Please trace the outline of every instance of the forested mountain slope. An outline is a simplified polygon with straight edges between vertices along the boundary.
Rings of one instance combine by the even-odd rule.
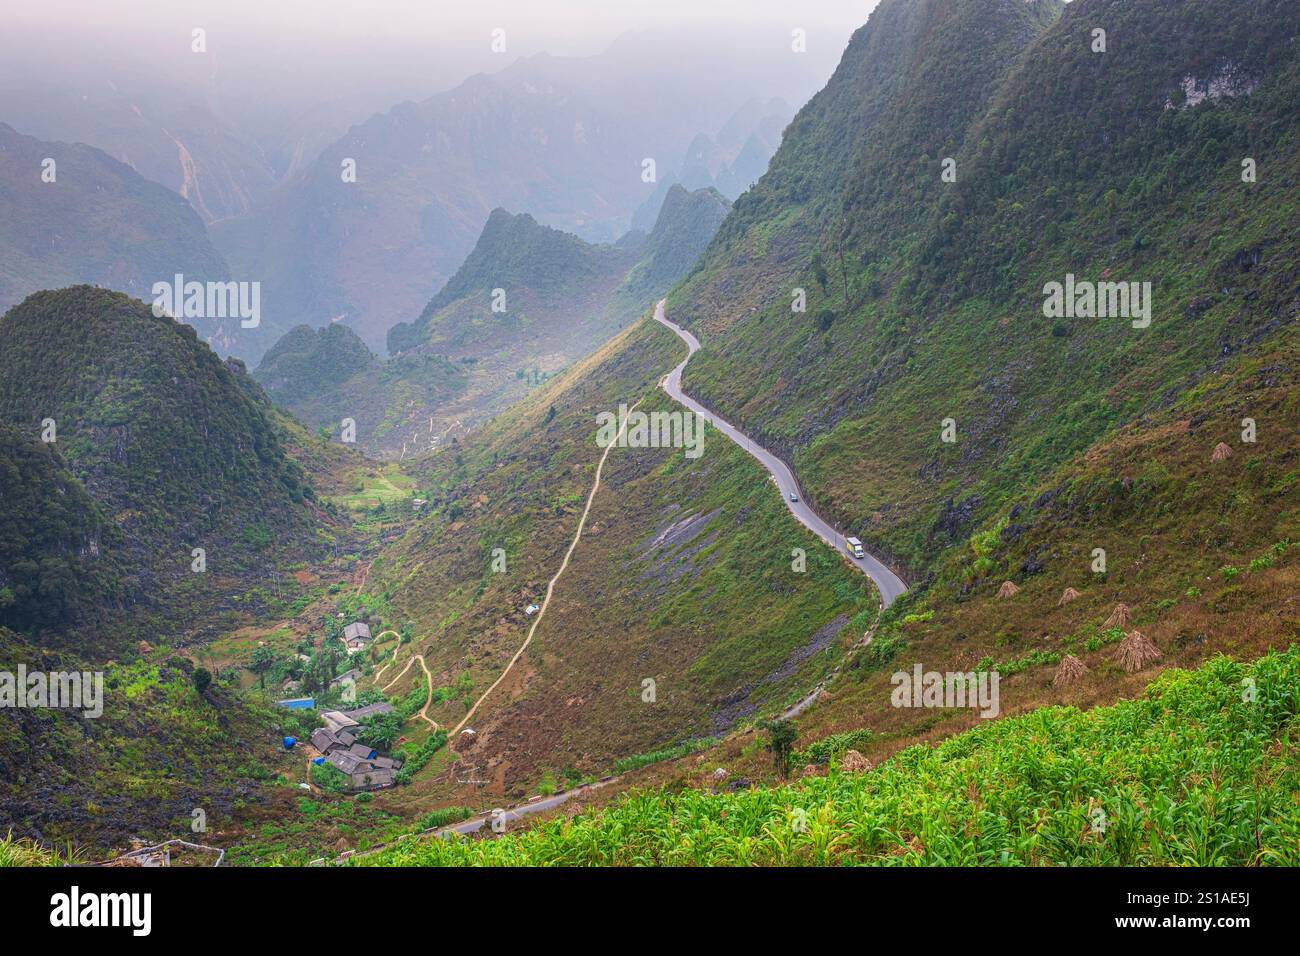
[[[181,197],[99,150],[80,143],[47,142],[23,134],[0,121],[0,311],[10,308],[32,292],[80,283],[103,285],[151,302],[154,282],[172,282],[177,272],[194,281],[228,280],[230,267],[209,241],[203,222]],[[220,343],[232,332],[218,321],[202,322],[198,330],[203,339]]]
[[[846,566],[792,519],[763,473],[745,453],[709,429],[698,457],[687,457],[682,447],[616,447],[611,450],[581,538],[528,651],[469,721],[474,734],[455,736],[446,755],[414,784],[422,800],[467,800],[478,791],[457,781],[486,779],[493,794],[523,796],[546,775],[575,778],[607,772],[620,758],[714,734],[794,702],[861,635],[878,602],[866,579]],[[399,666],[410,652],[423,654],[440,692],[428,716],[451,729],[508,665],[534,623],[527,606],[540,603],[577,530],[602,452],[596,441],[597,415],[640,402],[643,411],[674,410],[656,383],[681,357],[682,348],[671,332],[643,321],[476,432],[430,459],[419,483],[429,512],[373,564],[367,586],[391,603],[393,617],[411,621],[412,645],[398,650]],[[413,668],[390,694],[422,686],[420,673]]]
[[[3,567],[16,600],[1,612],[4,623],[76,644],[89,655],[108,654],[126,637],[130,621],[151,618],[195,621],[199,608],[228,599],[234,583],[284,558],[281,549],[313,548],[312,490],[301,466],[286,455],[272,406],[237,361],[223,362],[185,326],[120,293],[82,286],[34,294],[0,318],[0,425],[5,425],[6,487],[37,502],[49,518],[53,495],[62,501],[60,521],[26,527],[32,513],[12,515]],[[206,571],[193,571],[194,548],[204,549]]]
[[[687,390],[788,451],[814,500],[867,541],[916,573],[1009,499],[1123,422],[1166,403],[1223,359],[1293,320],[1296,312],[1297,96],[1300,91],[1300,9],[1270,0],[1223,4],[1078,0],[1055,16],[1051,5],[982,0],[884,2],[852,42],[834,79],[794,120],[767,176],[739,201],[696,272],[670,297],[669,316],[698,330],[705,346],[684,377]],[[1069,276],[1090,282],[1150,283],[1150,317],[1045,317],[1045,286]],[[807,291],[807,311],[790,308],[799,288]],[[1092,52],[1097,29],[1106,31],[1106,52]],[[956,441],[941,440],[950,418]]]

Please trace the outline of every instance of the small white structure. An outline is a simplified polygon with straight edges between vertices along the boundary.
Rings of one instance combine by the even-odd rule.
[[[539,610],[539,606],[535,604],[530,603],[525,609],[525,613],[530,616],[534,614]]]
[[[337,677],[330,682],[331,689],[338,688],[340,692],[342,702],[351,704],[356,702],[356,678],[359,672],[351,670],[346,673]]]

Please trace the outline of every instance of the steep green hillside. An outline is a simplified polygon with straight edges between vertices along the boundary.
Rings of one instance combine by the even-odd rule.
[[[219,681],[200,691],[194,683],[194,666],[182,657],[166,657],[104,667],[32,645],[0,626],[0,669],[13,675],[21,663],[29,673],[98,672],[102,674],[102,713],[87,716],[85,708],[0,707],[0,833],[39,840],[47,845],[73,846],[95,859],[105,848],[123,848],[132,840],[184,839],[217,844],[235,820],[266,805],[284,805],[287,792],[268,785],[278,774],[302,776],[301,758],[285,754],[279,742],[283,733],[302,734],[304,729],[297,715],[240,697]],[[202,810],[206,832],[192,830],[196,810]]]
[[[0,524],[0,623],[24,629],[54,628],[72,621],[100,619],[124,597],[121,581],[123,569],[110,558],[98,561],[101,551],[113,556],[121,544],[119,531],[62,461],[55,444],[46,444],[4,423],[0,428]]]
[[[202,221],[184,199],[95,148],[78,143],[46,142],[24,135],[0,121],[0,313],[35,291],[85,282],[117,289],[151,302],[154,282],[171,282],[177,272],[196,281],[229,279],[229,266],[208,240]],[[231,330],[214,321],[203,324],[198,333],[206,340],[222,345]],[[54,160],[52,183],[42,180],[46,160]]]
[[[972,707],[896,707],[894,673],[922,670],[944,672],[996,671],[999,675],[998,717],[1039,714],[1044,707],[1094,708],[1137,696],[1167,668],[1196,668],[1217,654],[1247,661],[1300,640],[1294,596],[1300,584],[1300,516],[1294,507],[1298,449],[1286,438],[1300,428],[1300,334],[1291,325],[1256,355],[1235,357],[1160,413],[1137,422],[1077,456],[988,522],[935,566],[932,577],[889,608],[867,647],[857,649],[812,707],[798,716],[795,767],[817,775],[851,748],[878,762],[918,743],[928,746],[987,723]],[[740,733],[696,754],[626,775],[612,790],[635,790],[632,802],[662,810],[647,788],[704,788],[717,767],[756,786],[777,786],[771,758],[752,734]],[[1149,641],[1159,657],[1131,671],[1123,664],[1124,635],[1137,630]],[[979,778],[973,800],[992,806],[1000,790],[993,777],[963,764],[958,773]],[[1018,790],[1026,800],[1054,806],[1056,788],[1027,784]],[[1023,812],[1025,804],[1001,804],[986,826],[1003,827]],[[707,825],[694,817],[677,832],[694,840],[712,839]],[[1058,681],[1061,661],[1075,656],[1084,669],[1073,680]],[[565,832],[545,852],[568,853],[573,845]],[[1241,421],[1255,418],[1255,442],[1245,441]],[[1087,862],[1118,862],[1098,846]],[[931,831],[947,842],[955,833],[943,822]],[[1020,589],[1008,597],[997,593],[1008,579]],[[1063,858],[1018,856],[1026,862],[1063,862]],[[754,799],[765,805],[787,798],[766,793]],[[938,764],[923,762],[927,773],[947,773]],[[1119,625],[1110,620],[1120,606],[1127,608]],[[1154,788],[1177,792],[1166,779]],[[1104,549],[1105,568],[1099,568],[1097,548]],[[1293,812],[1276,824],[1293,825]],[[1170,852],[1153,844],[1149,853]]]
[[[718,794],[694,790],[638,793],[612,809],[549,823],[526,833],[493,840],[433,839],[403,844],[357,861],[365,865],[731,865],[879,865],[912,866],[1069,865],[1154,866],[1297,865],[1300,824],[1292,797],[1300,782],[1295,742],[1300,701],[1300,652],[1293,648],[1245,665],[1220,657],[1196,672],[1168,672],[1140,698],[1088,712],[1062,706],[986,725],[934,747],[913,747],[871,771],[857,773],[841,765],[795,785]],[[1252,700],[1242,694],[1246,684],[1256,689]]]
[[[878,602],[868,583],[794,521],[752,458],[709,430],[699,457],[687,458],[682,448],[613,448],[583,532],[532,643],[505,680],[471,718],[474,735],[453,738],[451,751],[417,779],[411,800],[472,803],[476,792],[456,780],[484,779],[494,795],[524,796],[548,774],[574,779],[606,772],[620,758],[724,731],[795,702],[867,628]],[[641,401],[644,411],[672,410],[656,383],[680,358],[681,346],[664,328],[644,321],[468,438],[432,458],[419,483],[429,511],[401,542],[386,550],[370,569],[367,588],[392,608],[385,627],[407,621],[414,636],[377,683],[392,681],[413,651],[423,654],[438,692],[428,716],[454,729],[472,704],[503,672],[530,632],[529,603],[539,604],[573,539],[602,452],[595,442],[597,414]],[[422,674],[414,667],[388,692],[401,695],[423,687]],[[806,567],[797,567],[796,548],[806,553]]]
[[[1294,4],[1265,0],[1233,5],[1079,0],[1055,17],[1050,4],[886,0],[854,38],[834,79],[794,120],[768,175],[736,205],[697,272],[670,297],[670,316],[694,324],[706,346],[686,374],[687,389],[788,452],[815,502],[870,543],[917,573],[1011,500],[1119,424],[1165,404],[1228,354],[1247,348],[1295,317],[1298,57],[1299,12]],[[1044,285],[1078,280],[1151,283],[1151,325],[1134,329],[1132,318],[1045,318]],[[1093,29],[1107,29],[1107,52],[1092,53]],[[790,311],[795,288],[807,289],[807,312]],[[1254,159],[1258,181],[1243,183],[1243,159]],[[953,419],[956,442],[940,441],[945,419]],[[944,181],[944,158],[954,159],[956,182]],[[853,150],[834,150],[848,136],[858,137]]]
[[[29,536],[29,551],[6,560],[44,563],[52,548],[76,559],[112,578],[105,586],[119,596],[117,606],[97,606],[95,615],[113,614],[120,626],[76,637],[91,654],[111,649],[110,633],[124,640],[130,621],[148,617],[194,625],[200,607],[230,600],[234,586],[257,578],[288,553],[299,557],[314,546],[313,517],[307,502],[313,494],[300,465],[286,456],[271,407],[239,362],[224,363],[185,326],[153,315],[149,307],[120,293],[83,286],[34,294],[0,318],[0,422],[16,430],[21,440],[7,446],[21,485],[44,484],[49,495],[70,473],[95,503],[93,520],[74,489],[73,518],[63,532],[50,525],[53,541]],[[67,636],[75,618],[54,622],[29,618],[31,626]],[[22,444],[40,439],[52,427],[56,451],[36,453]],[[110,521],[114,532],[77,543],[93,522]],[[192,571],[194,548],[206,551],[206,571]]]

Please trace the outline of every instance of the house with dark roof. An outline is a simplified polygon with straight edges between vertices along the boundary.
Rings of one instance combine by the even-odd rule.
[[[368,762],[357,757],[348,751],[336,750],[326,756],[327,762],[346,774],[350,775],[372,769],[372,765]]]
[[[376,755],[376,751],[367,745],[360,743],[356,743],[349,747],[347,752],[361,760],[366,761],[372,760]]]
[[[359,725],[357,721],[338,711],[323,711],[320,718],[325,722],[326,728],[337,735],[345,731],[354,735],[360,730]]]
[[[345,682],[350,680],[355,682],[361,675],[360,669],[356,668],[352,668],[334,677],[329,683],[331,688],[336,687]]]
[[[333,732],[326,728],[320,728],[312,732],[310,739],[313,746],[323,755],[328,754],[331,750],[342,746],[341,741]]]
[[[354,790],[364,791],[384,788],[393,786],[396,782],[395,775],[392,770],[384,769],[372,769],[351,773],[352,786]]]
[[[368,646],[372,639],[370,630],[367,624],[363,622],[355,622],[345,626],[343,640],[346,651],[350,655],[360,652]]]
[[[345,717],[359,724],[364,722],[367,718],[377,715],[392,712],[396,709],[392,704],[386,701],[373,703],[360,708],[339,712]]]
[[[311,742],[329,764],[349,776],[353,791],[367,791],[394,786],[396,782],[395,772],[402,766],[401,761],[391,757],[381,756],[373,747],[357,741],[356,734],[361,729],[357,719],[392,711],[394,707],[385,701],[349,712],[327,711],[320,715],[327,725],[312,732]]]

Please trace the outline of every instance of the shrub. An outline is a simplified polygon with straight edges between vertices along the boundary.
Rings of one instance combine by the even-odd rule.
[[[782,778],[789,776],[794,743],[797,738],[797,729],[791,721],[780,719],[765,722],[762,726],[769,734],[766,747],[773,756],[774,765]]]
[[[347,793],[351,788],[351,782],[349,777],[339,769],[326,762],[321,764],[313,764],[311,768],[311,781],[317,786],[324,790],[337,793]]]

